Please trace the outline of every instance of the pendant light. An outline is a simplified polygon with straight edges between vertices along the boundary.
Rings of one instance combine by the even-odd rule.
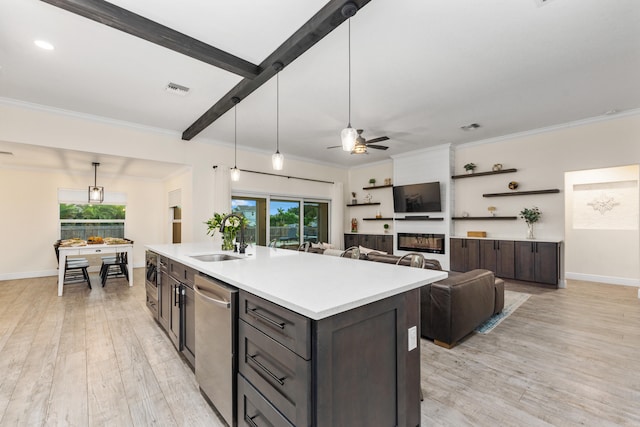
[[[273,169],[279,171],[283,169],[284,157],[279,151],[279,72],[283,69],[283,64],[280,62],[274,62],[273,67],[276,71],[276,152],[272,156],[272,165]]]
[[[234,107],[234,167],[230,170],[231,181],[239,181],[240,177],[240,171],[237,167],[237,105],[241,100],[237,97],[233,97],[231,101],[235,104]]]
[[[92,204],[93,203],[102,203],[104,199],[104,187],[97,186],[97,168],[101,163],[93,162],[92,164],[94,168],[94,185],[88,187],[88,203]]]
[[[357,10],[357,6],[354,3],[350,2],[344,5],[341,11],[342,15],[347,18],[348,24],[348,112],[349,118],[347,127],[341,131],[341,141],[343,150],[349,152],[353,151],[356,142],[357,134],[356,130],[351,127],[351,54],[350,31],[350,18],[356,14]]]

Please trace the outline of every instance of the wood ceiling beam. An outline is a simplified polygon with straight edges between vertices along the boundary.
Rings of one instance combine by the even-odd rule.
[[[245,60],[223,51],[191,37],[112,4],[101,0],[40,0],[44,2],[111,27],[185,55],[241,76],[246,79],[252,79],[259,75],[261,71],[260,67]]]
[[[219,100],[207,111],[183,132],[182,140],[191,140],[234,106],[232,98],[237,97],[243,99],[265,83],[276,74],[276,70],[271,66],[276,62],[281,62],[285,67],[313,46],[347,19],[342,15],[341,10],[347,0],[332,0],[317,13],[281,45],[260,64],[261,73],[254,79],[243,79],[233,88]],[[351,2],[356,4],[358,11],[372,0],[352,0]]]

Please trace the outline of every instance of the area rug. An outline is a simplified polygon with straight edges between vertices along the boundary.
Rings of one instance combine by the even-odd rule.
[[[499,324],[510,315],[525,302],[527,301],[531,294],[505,290],[504,300],[505,299],[503,311],[500,313],[491,317],[485,322],[476,328],[475,331],[482,334],[486,334],[490,332]]]

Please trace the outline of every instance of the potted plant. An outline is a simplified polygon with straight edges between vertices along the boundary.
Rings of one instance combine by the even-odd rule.
[[[524,208],[520,213],[520,217],[526,221],[528,228],[527,239],[535,239],[534,235],[533,226],[534,223],[538,222],[542,214],[538,207],[534,207],[532,208]]]
[[[242,220],[234,216],[229,218],[225,222],[225,227],[222,238],[223,239],[222,246],[222,250],[233,250],[233,242],[239,230],[248,224],[248,219],[244,216]],[[205,222],[207,226],[207,235],[214,236],[216,231],[219,230],[223,219],[227,214],[214,213],[213,217],[212,217]]]
[[[384,233],[388,233],[389,229],[389,225],[390,224],[386,223],[383,225],[384,231]]]
[[[369,181],[370,186],[375,186],[376,182],[376,179],[374,178],[370,178]]]
[[[473,173],[476,167],[477,166],[473,163],[471,162],[464,165],[464,168],[467,172],[469,174]]]
[[[357,204],[356,193],[357,192],[351,192],[352,196],[352,199],[351,203],[353,204]]]

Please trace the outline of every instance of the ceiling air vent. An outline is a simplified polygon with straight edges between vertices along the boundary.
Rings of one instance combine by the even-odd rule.
[[[190,88],[171,82],[169,82],[165,88],[166,91],[180,96],[185,96],[189,93]]]

